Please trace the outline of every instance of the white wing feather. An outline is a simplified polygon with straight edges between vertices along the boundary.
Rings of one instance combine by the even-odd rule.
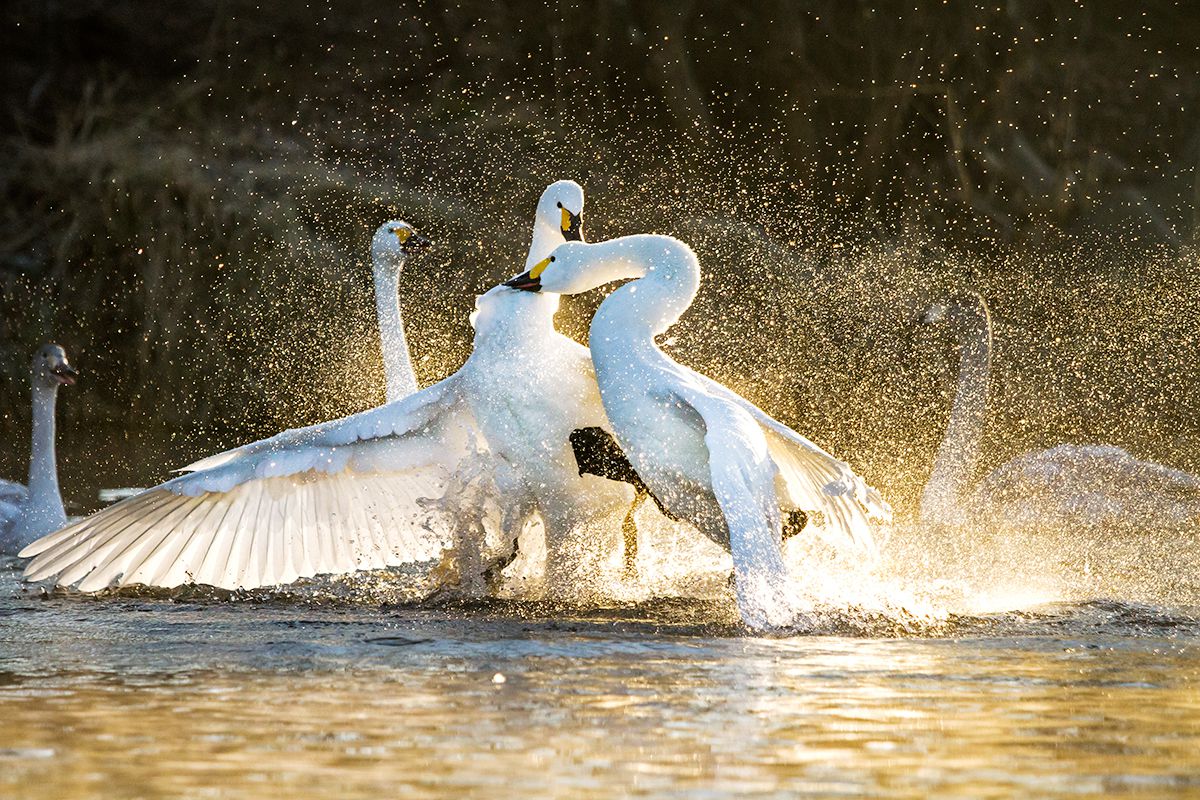
[[[779,422],[750,402],[715,381],[691,370],[686,371],[699,380],[705,392],[725,399],[749,414],[763,431],[771,457],[779,471],[784,491],[780,492],[784,508],[798,509],[806,512],[817,531],[834,545],[849,546],[873,557],[878,553],[874,532],[876,526],[890,523],[893,511],[879,492],[871,487],[846,464],[793,430]]]
[[[713,492],[726,523],[735,575],[739,610],[745,623],[751,628],[764,631],[795,625],[799,611],[799,601],[791,586],[791,579],[781,552],[781,517],[775,482],[777,471],[769,452],[766,437],[756,421],[736,403],[682,382],[672,390],[702,417],[706,431],[705,435]]]
[[[137,583],[165,587],[198,582],[228,589],[278,585],[311,576],[393,566],[433,558],[449,540],[448,526],[439,522],[433,504],[446,490],[448,478],[463,458],[471,458],[476,440],[474,422],[449,378],[402,401],[328,423],[295,430],[196,462],[190,472],[110,507],[29,545],[20,555],[34,557],[24,573],[27,580],[48,579],[86,591]]]

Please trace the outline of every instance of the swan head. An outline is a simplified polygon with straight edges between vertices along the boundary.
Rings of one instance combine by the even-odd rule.
[[[33,380],[35,385],[44,388],[56,389],[60,386],[74,384],[78,376],[78,372],[72,367],[63,348],[56,344],[47,343],[43,345],[36,351],[32,363]]]
[[[928,326],[949,323],[957,327],[975,324],[982,318],[986,320],[989,315],[986,301],[978,292],[966,291],[955,295],[944,301],[931,304],[918,318],[919,325]]]
[[[533,238],[526,264],[526,269],[548,256],[549,252],[564,241],[582,241],[584,194],[582,187],[573,180],[559,180],[549,185],[541,195],[536,209]]]
[[[372,258],[376,267],[386,267],[396,270],[400,269],[409,255],[425,249],[432,243],[430,239],[419,233],[414,226],[404,220],[392,220],[380,226],[375,233],[372,242]]]
[[[578,294],[618,280],[643,277],[654,272],[670,273],[683,265],[698,269],[695,255],[687,245],[672,237],[653,234],[637,234],[596,243],[566,242],[558,246],[547,257],[533,265],[524,273],[506,282],[505,286],[530,292],[547,291],[562,294]]]

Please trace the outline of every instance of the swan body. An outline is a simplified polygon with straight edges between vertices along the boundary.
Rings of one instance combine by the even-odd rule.
[[[581,475],[569,467],[569,434],[574,428],[606,424],[587,350],[552,329],[559,298],[497,287],[476,299],[474,350],[462,368],[446,379],[397,402],[337,420],[291,431],[195,462],[181,476],[95,514],[26,548],[28,581],[48,579],[86,591],[136,583],[167,587],[196,582],[231,589],[284,584],[305,577],[398,565],[432,559],[450,544],[462,545],[463,513],[475,514],[468,548],[480,548],[479,535],[493,529],[512,540],[535,510],[542,515],[549,539],[591,512],[628,502],[631,493],[625,485]],[[545,248],[552,239],[540,229],[560,225],[559,243],[571,225],[578,232],[583,191],[570,181],[550,186],[539,203],[533,244]]]
[[[0,553],[15,553],[34,540],[64,526],[67,521],[57,477],[55,442],[55,411],[58,391],[61,386],[74,384],[77,373],[70,364],[62,347],[47,343],[35,353],[32,364],[32,394],[33,408],[32,445],[28,487],[8,481],[0,481]]]
[[[925,312],[924,324],[949,324],[957,336],[960,352],[958,386],[946,431],[921,499],[920,521],[927,526],[1077,530],[1084,529],[1168,529],[1200,524],[1200,477],[1150,461],[1139,459],[1124,449],[1109,445],[1062,445],[1017,456],[975,482],[987,407],[992,349],[992,321],[986,301],[976,293],[965,293]]]
[[[1109,445],[1064,445],[1015,457],[986,476],[976,491],[978,515],[993,519],[1005,519],[1024,528],[1045,525],[1061,528],[1086,526],[1107,529],[1130,526],[1146,529],[1179,529],[1200,524],[1200,476],[1138,458],[1121,448]]]
[[[784,511],[802,510],[829,536],[867,551],[874,551],[871,520],[890,518],[888,505],[845,465],[730,390],[669,358],[655,343],[655,337],[665,332],[690,305],[699,287],[700,271],[696,256],[687,245],[671,237],[642,234],[599,243],[569,242],[507,285],[532,292],[580,293],[619,279],[634,278],[603,301],[590,326],[590,346],[603,406],[617,439],[640,477],[670,514],[686,520],[732,553],[739,609],[746,625],[761,630],[796,624],[800,611],[781,552]]]

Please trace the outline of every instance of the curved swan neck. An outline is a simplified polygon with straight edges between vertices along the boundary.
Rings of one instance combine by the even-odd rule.
[[[419,390],[406,338],[399,302],[398,283],[403,264],[402,258],[395,264],[389,264],[377,258],[374,265],[374,277],[376,308],[386,380],[386,398],[389,403],[405,398]]]
[[[57,389],[34,384],[32,397],[33,413],[31,457],[29,475],[29,501],[34,508],[49,508],[65,518],[57,474],[55,445],[56,429],[55,413]]]
[[[964,506],[978,462],[987,406],[992,338],[990,313],[983,298],[977,296],[972,312],[959,322],[960,365],[957,390],[944,438],[938,450],[933,469],[922,496],[920,512],[922,521],[928,523],[947,523],[963,517]]]
[[[675,323],[690,306],[698,291],[700,282],[700,268],[694,253],[683,244],[668,237],[649,235],[636,235],[591,245],[600,275],[609,281],[630,278],[638,279],[621,287],[602,303],[593,319],[590,336],[592,342],[602,342],[615,337],[627,341],[638,338],[651,340]]]

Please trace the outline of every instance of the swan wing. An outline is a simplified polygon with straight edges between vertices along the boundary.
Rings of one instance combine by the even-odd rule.
[[[707,391],[733,403],[747,413],[763,431],[771,457],[778,469],[783,486],[784,506],[805,511],[822,536],[836,546],[848,546],[874,557],[877,553],[874,531],[876,525],[890,524],[893,510],[879,492],[870,486],[846,464],[729,389],[707,377],[693,372]]]
[[[281,453],[298,448],[345,445],[358,440],[376,438],[390,434],[399,435],[418,429],[441,417],[447,409],[458,401],[460,373],[455,374],[402,400],[342,418],[306,427],[289,430],[265,439],[207,457],[177,470],[179,472],[201,472],[273,453]]]
[[[704,423],[713,493],[726,523],[734,567],[739,610],[745,623],[756,630],[767,630],[795,624],[798,602],[790,587],[790,577],[781,552],[781,518],[775,487],[776,471],[762,430],[747,412],[725,398],[712,395],[699,386],[685,382],[674,388],[676,397],[699,414]]]
[[[77,584],[82,592],[135,583],[167,587],[195,582],[230,589],[286,584],[302,577],[392,566],[433,558],[447,542],[449,528],[437,518],[435,507],[449,486],[449,478],[465,459],[480,457],[474,422],[450,379],[400,402],[324,424],[288,432],[197,463],[194,471],[116,504],[27,546],[21,555],[34,557],[24,572],[27,580],[54,578],[59,585]]]

